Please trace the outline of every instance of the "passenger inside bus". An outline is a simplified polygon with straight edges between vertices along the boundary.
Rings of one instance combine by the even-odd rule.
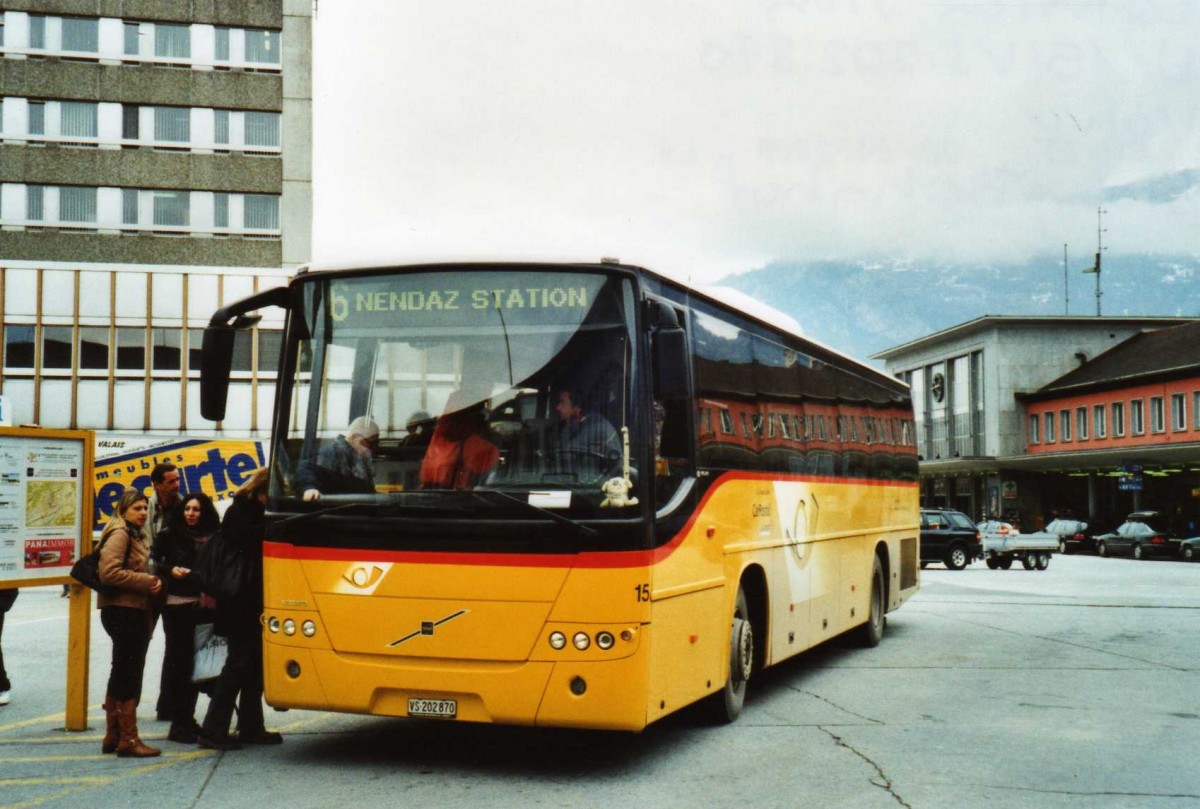
[[[310,458],[300,463],[294,479],[294,489],[302,494],[303,501],[313,501],[320,499],[323,494],[368,494],[376,492],[372,459],[379,445],[379,427],[370,416],[361,416],[350,422],[346,432],[321,448],[314,459]]]
[[[498,464],[500,449],[484,437],[487,433],[487,391],[482,388],[463,387],[451,393],[442,416],[438,418],[420,468],[419,481],[422,489],[470,489]]]
[[[555,411],[560,420],[553,454],[557,457],[559,471],[574,474],[579,481],[593,481],[609,477],[619,471],[621,456],[621,441],[611,423],[601,414],[592,410],[587,401],[574,389],[568,386],[558,388]]]

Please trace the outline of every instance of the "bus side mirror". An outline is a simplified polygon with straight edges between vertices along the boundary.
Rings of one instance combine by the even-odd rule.
[[[202,345],[201,379],[200,384],[200,404],[201,414],[204,418],[214,421],[222,421],[225,416],[230,375],[236,330],[232,327],[227,325],[211,325],[205,328]]]
[[[653,393],[655,399],[664,400],[686,398],[689,393],[688,365],[690,358],[685,331],[681,328],[676,327],[672,329],[662,329],[652,334],[652,359]]]

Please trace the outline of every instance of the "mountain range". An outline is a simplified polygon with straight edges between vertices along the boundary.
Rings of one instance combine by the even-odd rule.
[[[840,351],[865,360],[875,353],[984,315],[1037,316],[1094,316],[1096,312],[1096,274],[1083,273],[1077,265],[1068,270],[1069,312],[1065,304],[1063,257],[1042,256],[1015,263],[958,263],[901,259],[838,259],[806,262],[780,261],[717,281],[718,286],[733,288],[765,302],[799,321],[806,335]],[[1104,254],[1101,269],[1101,314],[1107,316],[1200,316],[1200,255]]]

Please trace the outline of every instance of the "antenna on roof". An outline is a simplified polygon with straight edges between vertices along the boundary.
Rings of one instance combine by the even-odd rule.
[[[1102,245],[1102,234],[1107,231],[1102,226],[1102,218],[1103,214],[1108,213],[1102,207],[1098,207],[1098,243],[1096,256],[1094,266],[1083,270],[1084,273],[1095,273],[1096,277],[1096,316],[1101,317],[1101,298],[1102,294],[1101,289],[1101,257],[1103,250],[1107,249]]]

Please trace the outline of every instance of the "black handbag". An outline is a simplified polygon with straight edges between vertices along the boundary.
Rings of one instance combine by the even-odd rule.
[[[99,570],[100,552],[109,537],[105,536],[94,550],[74,563],[70,571],[69,575],[79,583],[98,592],[104,592],[116,589],[102,583],[99,576]],[[122,566],[127,567],[128,563],[130,547],[127,546]]]

